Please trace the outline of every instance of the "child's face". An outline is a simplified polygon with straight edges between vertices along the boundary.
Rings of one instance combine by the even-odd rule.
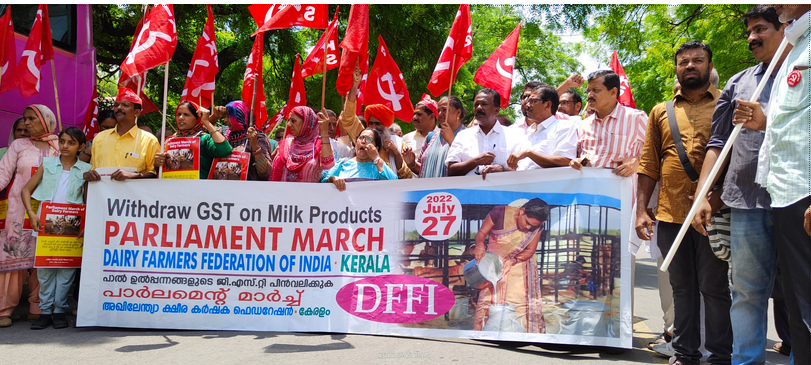
[[[59,142],[60,154],[68,157],[77,156],[78,151],[84,146],[79,144],[77,140],[68,134],[64,132],[59,138]]]

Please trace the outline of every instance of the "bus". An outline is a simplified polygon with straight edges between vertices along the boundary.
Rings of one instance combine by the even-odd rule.
[[[24,99],[16,88],[0,95],[0,147],[7,147],[9,134],[14,121],[22,116],[23,109],[30,104],[44,104],[57,114],[53,83],[53,75],[50,62],[54,62],[63,128],[74,126],[81,128],[89,104],[91,100],[96,81],[96,52],[93,46],[92,15],[91,5],[61,4],[48,5],[49,17],[54,49],[54,60],[45,62],[41,68],[40,93]],[[5,14],[6,9],[11,9],[16,41],[16,59],[18,63],[26,43],[38,9],[38,4],[15,4],[11,5],[0,5],[0,15]]]

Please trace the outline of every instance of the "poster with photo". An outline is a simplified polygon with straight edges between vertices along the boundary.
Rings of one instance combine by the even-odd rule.
[[[247,177],[250,160],[250,154],[247,152],[232,152],[232,154],[224,158],[216,158],[213,160],[208,179],[211,180],[237,180],[246,181]]]
[[[38,268],[76,268],[81,267],[83,248],[83,238],[77,238],[84,228],[85,220],[85,205],[75,204],[64,204],[44,202],[40,206],[40,224],[42,231],[37,234],[37,246],[34,266]]]
[[[166,140],[165,150],[168,155],[163,171],[162,178],[169,179],[199,179],[200,161],[200,139],[197,137],[176,137]]]

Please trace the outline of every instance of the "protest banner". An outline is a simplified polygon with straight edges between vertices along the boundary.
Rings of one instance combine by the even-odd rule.
[[[47,202],[41,202],[39,214],[42,232],[37,234],[37,245],[34,266],[38,268],[76,268],[81,267],[83,238],[76,238],[84,227],[85,205],[77,204],[63,204]]]
[[[400,181],[350,182],[342,193],[331,184],[153,180],[90,183],[87,223],[78,325],[147,328],[329,332],[467,338],[606,346],[630,348],[632,337],[630,253],[626,249],[630,224],[631,180],[618,177],[606,169],[585,168],[581,171],[563,168],[486,175],[486,182],[478,176]],[[215,197],[199,191],[218,191]],[[472,262],[481,253],[481,263]]]
[[[249,168],[250,158],[250,154],[247,152],[232,152],[230,155],[224,158],[215,158],[212,163],[208,178],[210,180],[247,180],[247,176]]]
[[[168,155],[162,178],[169,179],[199,179],[200,161],[200,138],[196,137],[176,137],[166,140],[166,151]]]

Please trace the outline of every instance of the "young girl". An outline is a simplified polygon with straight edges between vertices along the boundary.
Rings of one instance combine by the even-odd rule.
[[[41,166],[22,190],[21,195],[22,201],[28,213],[32,229],[41,233],[43,229],[37,216],[31,208],[31,197],[40,201],[49,201],[54,203],[73,204],[84,204],[84,183],[83,174],[91,169],[91,165],[79,160],[77,155],[85,146],[85,136],[79,128],[69,127],[59,133],[59,141],[60,157],[45,157]],[[43,329],[52,324],[55,329],[68,327],[68,322],[64,313],[69,307],[67,303],[67,294],[75,276],[76,268],[39,268],[38,273],[40,302],[39,307],[42,312],[38,320],[31,324],[31,329]],[[35,193],[31,194],[34,189]]]

